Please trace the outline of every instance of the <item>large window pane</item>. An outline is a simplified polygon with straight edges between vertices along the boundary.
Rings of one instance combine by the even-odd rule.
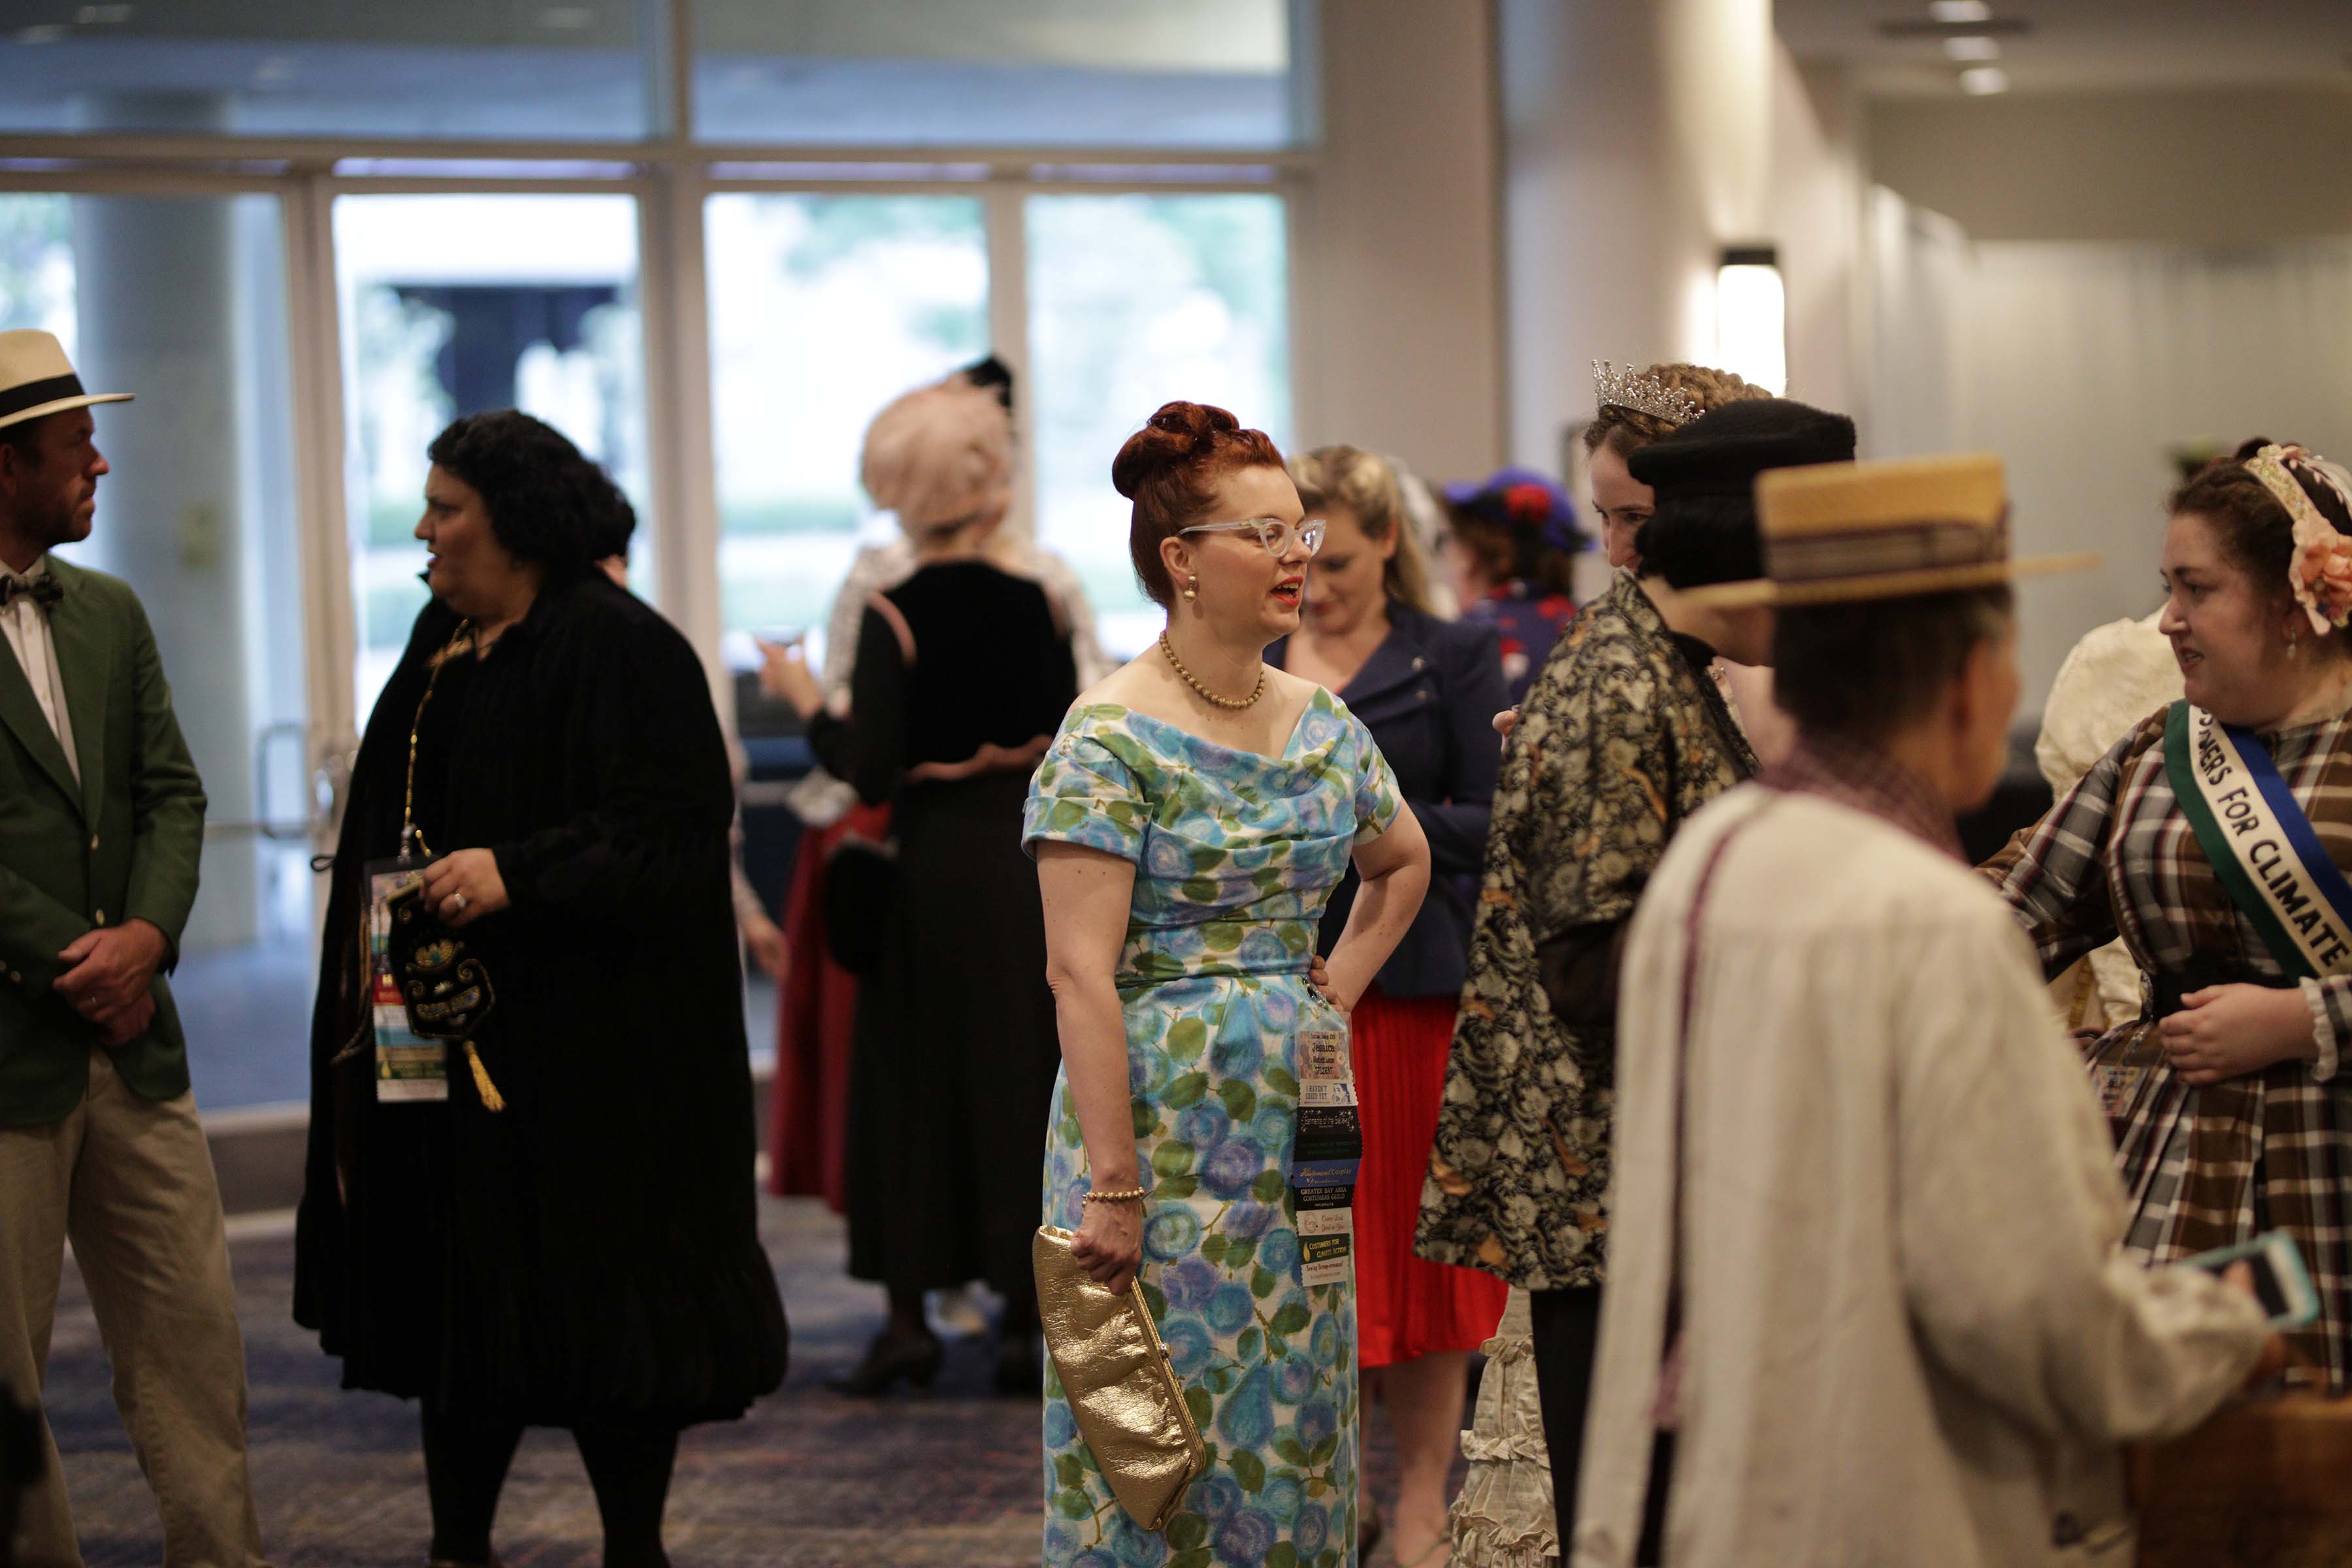
[[[640,593],[649,558],[635,205],[627,195],[439,195],[343,196],[334,205],[349,425],[347,489],[357,633],[356,711],[364,717],[397,659],[427,593],[418,579],[426,553],[412,533],[420,515],[429,440],[457,415],[517,406],[553,425],[609,471],[639,508],[640,524],[631,558]]]
[[[1078,569],[1098,616],[1106,651],[1124,657],[1147,645],[1160,623],[1134,580],[1127,542],[1130,508],[1109,483],[1111,463],[1123,441],[1162,403],[1180,398],[1223,406],[1286,446],[1291,418],[1285,222],[1281,197],[1256,195],[1037,195],[1027,201],[1032,356],[1035,389],[1039,538]]]
[[[403,5],[302,4],[295,0],[172,0],[171,4],[79,5],[68,0],[32,0],[7,9],[21,18],[0,36],[0,129],[53,132],[93,131],[595,140],[641,139],[649,128],[646,35],[656,14],[650,0],[585,0],[489,5],[448,0],[414,0]]]
[[[721,530],[720,571],[724,626],[730,633],[806,628],[820,655],[824,616],[861,536],[889,538],[893,525],[873,519],[857,479],[861,440],[870,417],[895,395],[986,354],[988,284],[985,226],[980,201],[964,197],[744,194],[712,196],[707,209],[714,426]]]
[[[1269,149],[1310,139],[1295,109],[1291,26],[1302,9],[1292,0],[804,0],[787,5],[747,0],[694,0],[696,133],[706,140],[835,144],[1101,146]]]
[[[194,1091],[205,1109],[302,1099],[307,1094],[313,847],[304,674],[306,651],[294,493],[284,270],[278,206],[271,196],[178,197],[0,195],[0,329],[42,328],[60,336],[87,386],[135,394],[136,402],[96,407],[97,439],[112,469],[100,483],[93,536],[59,555],[129,580],[145,604],[182,727],[211,801],[198,888],[173,984],[188,1035]]]

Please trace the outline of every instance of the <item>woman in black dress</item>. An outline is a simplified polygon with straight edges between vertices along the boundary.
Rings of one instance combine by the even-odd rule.
[[[461,418],[435,439],[420,537],[433,549],[430,605],[368,723],[338,845],[313,1028],[313,1082],[307,1183],[298,1221],[295,1317],[343,1361],[343,1385],[420,1398],[436,1563],[489,1563],[489,1530],[503,1477],[526,1424],[572,1427],[598,1499],[609,1568],[661,1568],[660,1524],[680,1427],[735,1416],[781,1383],[786,1352],[783,1311],[755,1229],[751,1090],[729,880],[730,769],[701,664],[680,634],[593,567],[602,517],[626,500],[565,438],[536,419],[510,411]],[[446,1052],[446,1074],[383,1089],[369,955],[369,864],[398,855],[411,828],[427,868],[423,897],[487,969],[493,1002],[467,1043]]]
[[[850,1080],[847,1191],[851,1275],[887,1286],[890,1318],[843,1388],[877,1394],[903,1380],[927,1385],[942,1358],[924,1310],[926,1292],[983,1279],[1004,1300],[996,1377],[1000,1391],[1034,1395],[1041,1383],[1030,1247],[1040,1212],[1035,1164],[1059,1058],[1038,882],[1019,842],[1028,778],[1077,692],[1067,621],[1047,589],[990,563],[982,552],[1010,505],[1011,418],[998,394],[959,376],[907,395],[878,415],[866,437],[863,479],[877,505],[895,512],[915,548],[913,575],[868,601],[859,633],[848,720],[830,716],[805,665],[789,661],[771,674],[803,715],[820,759],[870,804],[892,802],[898,882],[863,961]]]

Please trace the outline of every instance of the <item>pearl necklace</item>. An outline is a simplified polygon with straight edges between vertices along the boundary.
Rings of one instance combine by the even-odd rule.
[[[1220,696],[1207,689],[1189,670],[1180,659],[1163,630],[1159,639],[1160,648],[1181,679],[1206,701],[1225,710],[1243,710],[1254,705],[1262,696],[1265,688],[1265,670],[1262,662],[1256,685],[1248,698],[1234,699]]]

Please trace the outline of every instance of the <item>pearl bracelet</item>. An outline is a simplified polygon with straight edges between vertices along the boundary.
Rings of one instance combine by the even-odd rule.
[[[1146,1189],[1138,1187],[1128,1191],[1109,1192],[1099,1192],[1090,1191],[1083,1195],[1081,1204],[1139,1202],[1147,1196]]]

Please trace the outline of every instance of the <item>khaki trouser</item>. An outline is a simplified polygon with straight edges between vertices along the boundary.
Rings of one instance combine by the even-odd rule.
[[[58,1122],[0,1130],[0,1383],[24,1399],[43,1384],[66,1240],[70,1237],[113,1371],[113,1396],[143,1472],[158,1498],[168,1568],[256,1568],[261,1562],[257,1520],[247,1475],[245,1436],[247,1390],[242,1346],[215,1177],[189,1093],[163,1102],[143,1100],[121,1082],[105,1051],[92,1050],[87,1099]],[[20,1568],[81,1568],[58,1449],[44,1420],[45,1476],[24,1500],[17,1550]]]

